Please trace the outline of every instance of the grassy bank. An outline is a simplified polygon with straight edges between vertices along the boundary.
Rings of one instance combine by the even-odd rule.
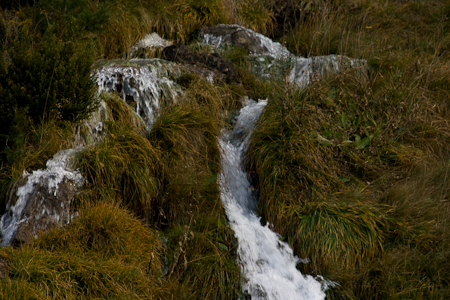
[[[312,262],[300,267],[303,272],[323,275],[340,283],[340,287],[328,291],[329,299],[445,299],[449,297],[448,279],[448,188],[449,130],[447,122],[449,115],[448,7],[440,2],[353,1],[344,3],[321,2],[305,4],[300,21],[286,39],[287,47],[303,56],[334,53],[368,59],[367,73],[351,69],[337,75],[330,75],[301,90],[281,83],[273,88],[268,106],[254,135],[249,155],[251,160],[250,167],[258,176],[261,195],[259,210],[261,214],[294,248],[297,255],[311,258]]]
[[[107,134],[102,142],[85,150],[77,158],[77,165],[88,182],[75,201],[81,215],[65,228],[56,228],[21,248],[2,248],[0,254],[10,265],[1,281],[1,298],[7,299],[237,299],[240,294],[240,274],[236,259],[236,242],[221,205],[216,179],[221,167],[216,138],[226,124],[225,113],[237,109],[239,96],[268,97],[269,102],[251,142],[248,168],[254,174],[260,194],[259,213],[291,245],[298,256],[311,258],[311,263],[297,266],[303,273],[322,275],[341,284],[327,292],[327,299],[448,299],[450,294],[449,223],[449,159],[450,155],[449,94],[450,6],[442,1],[284,1],[266,0],[142,1],[117,1],[57,0],[23,1],[2,1],[0,13],[0,38],[3,44],[0,66],[1,213],[5,208],[7,193],[23,172],[41,168],[56,151],[72,147],[73,131],[97,106],[89,76],[94,59],[127,57],[130,47],[146,34],[155,31],[163,37],[182,43],[194,42],[199,27],[219,23],[238,23],[270,36],[285,44],[291,52],[304,56],[338,54],[367,60],[367,70],[345,70],[339,74],[330,74],[301,90],[284,82],[265,82],[248,73],[238,51],[228,54],[238,67],[243,83],[213,85],[194,77],[183,77],[184,98],[166,108],[150,132],[146,132],[129,107],[114,95],[104,94],[112,119],[105,123]]]

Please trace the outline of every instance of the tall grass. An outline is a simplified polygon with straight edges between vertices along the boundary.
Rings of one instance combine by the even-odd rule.
[[[301,55],[342,54],[365,58],[369,61],[366,76],[358,71],[346,70],[337,75],[329,75],[300,91],[288,85],[272,86],[271,99],[255,133],[250,150],[250,169],[257,173],[261,198],[259,208],[264,220],[268,222],[290,242],[298,256],[311,258],[311,264],[299,266],[303,271],[323,275],[340,283],[340,287],[329,290],[328,295],[331,299],[442,299],[448,296],[447,271],[447,223],[447,164],[449,153],[448,103],[448,57],[444,49],[447,31],[443,26],[444,6],[438,2],[427,3],[409,2],[403,5],[387,1],[356,1],[349,3],[321,1],[306,5],[296,28],[286,40],[288,47]]]
[[[345,70],[337,75],[328,75],[302,90],[282,82],[265,82],[240,69],[242,85],[213,85],[191,76],[183,82],[186,95],[167,107],[148,133],[128,106],[114,96],[105,96],[112,119],[105,123],[107,133],[103,141],[79,155],[78,164],[88,183],[77,198],[81,217],[65,228],[54,230],[21,249],[2,249],[0,254],[9,258],[9,276],[2,281],[1,297],[6,299],[55,298],[236,299],[240,297],[240,277],[235,258],[236,243],[221,206],[216,177],[220,170],[220,153],[215,139],[239,106],[238,97],[269,98],[269,103],[254,134],[249,153],[249,169],[255,176],[260,195],[259,211],[263,222],[267,222],[289,242],[298,256],[311,258],[311,263],[297,266],[305,273],[320,274],[341,284],[327,292],[329,299],[449,299],[448,159],[449,155],[449,35],[448,28],[449,5],[442,1],[374,1],[370,0],[334,1],[241,1],[235,0],[181,1],[97,1],[71,0],[67,9],[54,5],[17,6],[12,12],[1,3],[0,38],[6,46],[12,45],[23,28],[30,28],[34,45],[38,45],[47,30],[66,44],[95,42],[97,58],[127,57],[131,45],[152,31],[174,41],[185,43],[194,40],[198,27],[224,22],[243,24],[262,33],[273,34],[293,52],[303,56],[341,54],[368,60],[366,71]],[[2,199],[23,170],[39,169],[58,150],[71,146],[72,123],[63,125],[49,115],[43,123],[27,127],[28,121],[16,122],[20,132],[9,139],[2,167]],[[245,68],[240,49],[228,54],[233,62]],[[0,64],[5,71],[11,62],[3,51]],[[145,228],[124,207],[147,222]],[[164,248],[158,235],[163,235],[167,242]],[[164,277],[161,271],[164,259],[167,271]]]
[[[167,299],[167,291],[162,285],[161,277],[162,265],[161,256],[164,250],[164,246],[157,233],[153,230],[147,228],[128,212],[121,209],[117,205],[101,204],[97,206],[92,206],[82,211],[80,217],[76,218],[71,224],[63,228],[54,229],[33,242],[18,249],[7,247],[1,249],[1,255],[7,258],[9,265],[9,276],[2,280],[0,295],[2,299],[74,299],[78,298],[91,299],[144,299]]]
[[[144,124],[136,121],[137,117],[132,113],[131,108],[117,97],[106,96],[104,97],[111,111],[112,118],[106,125],[108,134],[102,142],[87,149],[79,155],[77,164],[88,183],[88,188],[78,197],[80,201],[88,203],[114,200],[123,204],[140,216],[148,218],[152,215],[154,201],[159,192],[160,182],[157,175],[161,167],[160,152],[143,136]]]

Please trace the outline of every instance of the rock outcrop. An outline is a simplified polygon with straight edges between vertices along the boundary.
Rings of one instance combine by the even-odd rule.
[[[123,100],[133,107],[135,111],[144,121],[148,129],[150,129],[155,119],[159,115],[162,104],[167,104],[175,102],[178,94],[182,93],[181,87],[172,79],[178,78],[181,74],[181,68],[175,63],[159,59],[133,59],[131,60],[113,60],[98,62],[103,66],[96,68],[94,74],[98,87],[99,93],[104,92],[115,92],[121,95]]]
[[[37,170],[30,174],[24,172],[23,178],[17,183],[17,187],[11,194],[9,202],[7,204],[7,212],[2,216],[1,221],[2,245],[19,245],[28,242],[37,236],[39,232],[43,232],[47,231],[52,227],[67,224],[72,217],[71,210],[71,203],[75,195],[84,182],[82,175],[78,171],[74,171],[71,165],[73,157],[79,151],[75,149],[61,150],[51,159],[47,163],[47,168],[44,170]]]
[[[269,51],[262,42],[261,37],[255,32],[239,25],[230,25],[221,24],[213,26],[202,28],[200,33],[199,40],[203,43],[210,44],[215,47],[222,48],[229,46],[235,46],[243,48],[247,50],[249,54],[255,54],[259,55],[267,53]]]
[[[178,62],[193,66],[194,65],[201,68],[206,68],[218,73],[223,74],[223,76],[227,82],[233,82],[239,81],[239,77],[237,72],[232,62],[224,58],[218,53],[195,53],[190,50],[187,46],[180,44],[175,44],[168,47],[164,48],[162,57],[167,60],[170,61]]]
[[[239,47],[247,50],[251,64],[251,71],[256,74],[262,77],[287,81],[300,86],[304,86],[310,83],[312,79],[323,76],[329,72],[336,73],[348,68],[359,68],[364,75],[367,68],[365,68],[366,61],[361,59],[355,59],[339,55],[318,56],[306,58],[302,57],[298,57],[289,52],[287,48],[265,36],[239,25],[226,25],[223,24],[201,29],[199,36],[199,42],[211,45],[219,52],[234,47]]]

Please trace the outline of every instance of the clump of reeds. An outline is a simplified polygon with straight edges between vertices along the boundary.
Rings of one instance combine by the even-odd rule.
[[[235,106],[235,97],[227,86],[216,87],[202,79],[191,78],[187,84],[186,95],[175,104],[167,106],[146,136],[160,150],[163,168],[161,197],[159,201],[159,214],[155,223],[164,228],[169,240],[169,253],[167,257],[169,261],[168,282],[178,282],[174,292],[182,297],[188,296],[203,299],[228,299],[237,297],[240,293],[240,273],[235,261],[236,244],[231,230],[227,223],[225,214],[221,204],[216,178],[220,170],[220,153],[216,139],[224,123],[224,109]]]
[[[38,239],[18,249],[7,247],[1,249],[1,255],[8,259],[8,276],[2,280],[0,295],[2,299],[72,299],[78,298],[93,299],[103,298],[136,299],[167,299],[167,291],[162,285],[161,277],[163,264],[161,258],[164,251],[164,246],[157,232],[146,227],[128,212],[115,205],[107,204],[102,204],[88,207],[80,212],[80,216],[74,219],[71,224],[61,228],[56,228],[43,235]]]

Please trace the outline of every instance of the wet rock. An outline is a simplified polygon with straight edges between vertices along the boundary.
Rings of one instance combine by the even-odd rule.
[[[237,46],[245,49],[251,54],[264,54],[269,50],[261,42],[261,38],[255,32],[244,27],[239,25],[232,25],[220,24],[217,25],[201,29],[199,40],[205,43],[214,45],[216,47],[225,47],[229,45]]]
[[[38,236],[39,232],[46,232],[54,227],[70,223],[71,217],[71,203],[75,195],[78,190],[78,186],[72,181],[66,178],[59,185],[57,192],[49,192],[48,187],[48,178],[43,178],[36,186],[34,192],[30,195],[26,205],[23,210],[20,219],[23,220],[18,226],[16,231],[11,238],[10,245],[17,246],[29,242],[34,238]]]
[[[71,218],[71,203],[75,195],[84,182],[84,180],[79,171],[74,171],[71,167],[72,159],[78,151],[77,149],[70,149],[60,151],[51,159],[47,163],[47,168],[43,170],[37,170],[30,174],[25,172],[23,177],[17,184],[16,189],[11,192],[11,197],[7,204],[7,208],[6,213],[2,216],[1,221],[2,246],[9,245],[20,245],[28,242],[39,234],[39,232],[47,232],[51,227],[67,224]]]
[[[159,59],[134,59],[130,60],[112,60],[99,62],[103,66],[97,67],[94,72],[99,92],[115,92],[121,95],[123,100],[133,107],[135,111],[144,121],[148,130],[149,130],[160,112],[161,105],[175,102],[178,95],[182,92],[181,87],[173,81],[181,75],[181,67],[174,63]]]
[[[237,25],[226,25],[222,24],[202,29],[199,35],[199,42],[213,46],[219,52],[231,47],[240,47],[246,49],[249,54],[250,70],[255,74],[267,79],[284,80],[299,86],[304,86],[310,83],[311,79],[316,79],[328,73],[337,73],[349,68],[359,68],[362,75],[366,75],[366,61],[362,59],[355,59],[338,55],[319,56],[306,58],[304,57],[298,57],[288,51],[287,48],[263,35],[241,26]]]
[[[163,58],[170,61],[178,62],[193,66],[195,65],[196,67],[209,69],[217,73],[223,74],[223,76],[228,83],[232,81],[236,82],[240,80],[237,72],[232,62],[224,58],[218,53],[193,53],[187,46],[180,44],[174,44],[174,45],[164,48],[163,53]],[[219,78],[222,76],[218,76]]]
[[[289,51],[278,42],[274,42],[267,37],[252,30],[239,25],[231,25],[221,24],[206,28],[202,28],[199,35],[199,41],[202,43],[211,45],[217,49],[222,50],[231,47],[239,47],[245,49],[250,55],[257,56],[269,56],[275,59],[284,59],[289,58],[293,55]]]

